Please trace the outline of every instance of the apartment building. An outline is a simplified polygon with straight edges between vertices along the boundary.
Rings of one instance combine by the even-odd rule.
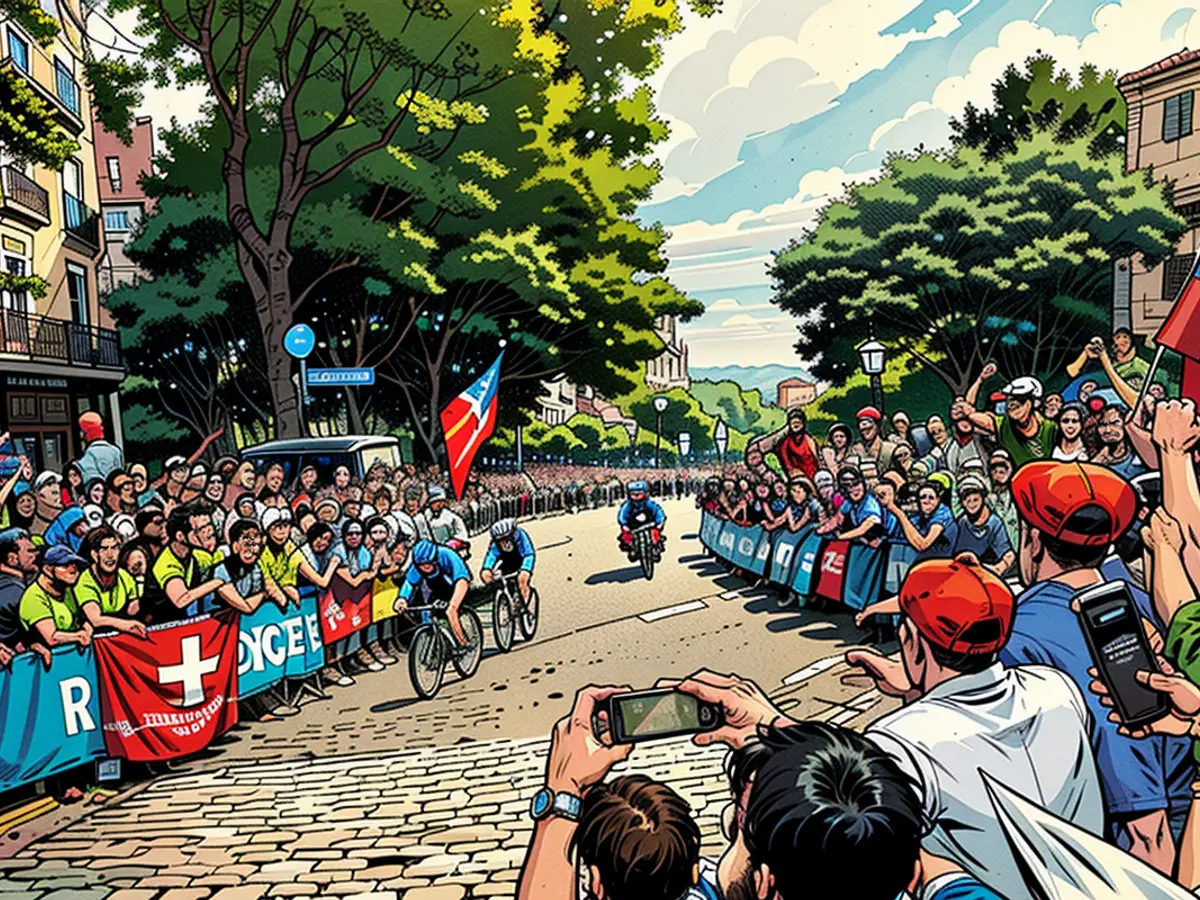
[[[154,149],[152,121],[150,117],[138,117],[133,124],[131,144],[127,145],[97,123],[95,130],[95,154],[99,185],[99,199],[103,221],[105,245],[99,268],[99,288],[102,297],[120,285],[133,282],[140,273],[138,267],[128,257],[124,248],[141,220],[153,211],[153,200],[147,196],[142,183],[142,177],[151,174]]]
[[[97,209],[100,197],[95,161],[93,115],[83,73],[82,14],[79,0],[43,2],[43,10],[59,19],[60,35],[48,46],[42,46],[16,22],[0,18],[0,40],[3,50],[0,72],[26,86],[53,110],[56,124],[79,145],[59,171],[18,160],[0,148],[0,267],[9,278],[0,292],[0,429],[8,430],[19,449],[39,468],[60,470],[81,452],[75,421],[86,410],[99,410],[111,424],[116,441],[121,439],[117,389],[124,375],[117,334],[98,302],[97,263],[103,248],[103,229]],[[9,289],[31,275],[45,283],[44,297],[24,288]]]

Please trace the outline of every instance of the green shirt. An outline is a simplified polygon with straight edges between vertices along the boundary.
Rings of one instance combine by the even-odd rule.
[[[1135,354],[1132,358],[1124,362],[1114,363],[1114,371],[1135,390],[1140,390],[1149,371],[1149,363]]]
[[[1057,433],[1057,427],[1055,423],[1035,413],[1037,429],[1031,437],[1018,433],[1011,419],[1006,415],[992,414],[998,443],[1010,454],[1013,460],[1014,470],[1029,461],[1050,458],[1053,450]]]
[[[35,627],[38,622],[52,619],[58,631],[77,631],[81,620],[80,609],[72,590],[68,588],[62,598],[57,598],[49,594],[36,580],[27,587],[22,595],[19,606],[19,617],[23,627],[36,634]]]
[[[103,615],[120,615],[129,603],[138,598],[139,592],[137,582],[130,573],[122,569],[117,570],[115,579],[109,588],[104,588],[90,569],[82,574],[74,589],[75,599],[80,609],[88,603],[97,603]]]
[[[1192,601],[1181,606],[1173,617],[1167,632],[1164,650],[1164,656],[1176,671],[1195,683],[1200,677],[1200,602]],[[1193,756],[1200,762],[1200,743],[1194,743]]]
[[[289,542],[276,554],[269,544],[262,550],[258,563],[261,573],[280,587],[297,586],[299,568],[302,556],[299,550]]]

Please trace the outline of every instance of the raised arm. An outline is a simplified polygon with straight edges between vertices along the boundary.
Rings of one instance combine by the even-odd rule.
[[[981,373],[968,389],[965,396],[966,402],[972,407],[976,407],[979,392],[985,382],[996,375],[998,370],[996,365],[992,362],[988,362],[981,371]]]
[[[1193,451],[1200,442],[1200,425],[1197,421],[1194,402],[1186,399],[1159,403],[1156,409],[1152,431],[1153,443],[1158,447],[1163,491],[1163,508],[1180,524],[1184,538],[1183,561],[1192,580],[1200,579],[1200,490],[1193,460]]]
[[[944,527],[939,524],[932,525],[926,535],[922,535],[901,507],[893,502],[888,508],[897,518],[907,541],[918,553],[929,549],[943,533]]]
[[[1138,402],[1139,392],[1117,373],[1108,351],[1101,346],[1099,357],[1102,366],[1114,389],[1120,398],[1130,410],[1135,410]]]

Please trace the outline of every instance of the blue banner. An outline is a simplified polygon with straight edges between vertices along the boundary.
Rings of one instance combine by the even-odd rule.
[[[726,520],[721,522],[720,529],[717,533],[717,538],[713,548],[719,558],[732,563],[734,560],[738,526]]]
[[[242,699],[253,696],[288,678],[298,678],[320,669],[325,661],[316,594],[308,591],[301,595],[300,606],[290,605],[285,612],[269,599],[252,615],[240,617],[238,672],[238,696]]]
[[[721,538],[728,536],[732,537],[731,555],[730,560],[734,566],[747,571],[754,571],[757,565],[756,556],[762,529],[757,527],[737,525],[730,522],[726,524]],[[761,574],[761,569],[755,574]]]
[[[701,544],[710,549],[715,549],[717,544],[722,525],[721,520],[714,514],[704,511],[701,518],[700,537]]]
[[[813,526],[806,526],[797,532],[791,532],[785,529],[776,530],[770,562],[769,582],[787,587],[791,585],[793,565],[798,558],[797,552],[801,544],[806,541],[813,530]]]
[[[20,654],[13,660],[9,669],[0,672],[0,792],[70,769],[106,755],[102,731],[94,649],[71,646],[55,648],[48,672],[38,655],[28,652]]]
[[[825,538],[812,530],[798,546],[794,556],[790,588],[801,596],[809,596],[815,587],[820,557]]]
[[[757,545],[751,562],[747,569],[754,574],[762,576],[766,573],[771,561],[771,551],[773,540],[773,534],[763,528],[756,528],[758,535]]]
[[[855,610],[860,610],[880,599],[887,550],[860,544],[851,544],[847,555],[842,600],[849,607]]]

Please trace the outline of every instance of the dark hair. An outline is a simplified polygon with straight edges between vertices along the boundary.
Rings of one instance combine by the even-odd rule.
[[[293,510],[294,517],[297,522],[306,515],[310,515],[314,514],[314,510],[311,504],[305,503],[298,503]]]
[[[249,532],[253,532],[262,533],[262,528],[256,520],[242,518],[233,523],[229,532],[229,540],[231,545],[237,542]]]
[[[163,515],[163,510],[155,505],[141,509],[135,516],[135,525],[136,529],[139,534],[144,533],[145,526],[149,525],[155,517],[159,517]]]
[[[1124,335],[1134,339],[1134,335],[1130,328],[1122,326],[1114,329],[1112,335],[1114,338],[1120,335]]]
[[[18,542],[23,539],[26,540],[31,540],[30,534],[23,529],[5,529],[4,533],[12,536],[0,542],[0,564],[7,565],[9,555],[19,551]]]
[[[334,530],[328,523],[319,521],[309,527],[306,533],[306,542],[310,545],[323,536],[334,536]]]
[[[118,479],[124,479],[131,482],[131,477],[122,469],[115,469],[109,473],[105,479],[106,492],[116,492],[116,483]]]
[[[953,652],[927,641],[931,656],[938,665],[964,675],[977,674],[986,670],[995,664],[999,659],[999,653],[983,654],[966,654]],[[983,643],[999,638],[998,632],[994,637],[980,634],[978,638],[978,643]],[[979,624],[983,626],[999,625],[994,619]],[[964,634],[964,639],[969,639]]]
[[[686,802],[672,789],[643,775],[628,775],[592,787],[583,798],[579,823],[571,841],[571,849],[585,865],[593,865],[598,869],[605,896],[619,900],[648,899],[677,900],[692,886],[694,869],[699,861],[701,835]]]
[[[787,410],[786,417],[789,422],[792,420],[798,420],[803,424],[807,425],[807,417],[805,412],[801,407],[795,406],[797,407],[792,407]]]
[[[110,525],[101,524],[88,532],[81,546],[79,556],[90,560],[92,551],[98,551],[104,540],[109,539],[116,540],[118,544],[122,543],[120,536]]]
[[[374,516],[366,521],[363,531],[368,534],[374,527],[381,525],[388,530],[389,534],[390,534],[391,529],[386,520],[380,516]]]
[[[212,506],[205,502],[196,500],[189,503],[176,507],[171,513],[167,521],[167,541],[174,540],[176,535],[181,532],[186,535],[191,529],[191,519],[193,518],[212,514]]]
[[[1045,551],[1055,563],[1067,570],[1098,567],[1108,555],[1109,547],[1107,543],[1096,545],[1084,545],[1068,542],[1045,533],[1041,531],[1041,542]],[[1111,520],[1106,510],[1095,506],[1086,506],[1074,514],[1068,521],[1065,527],[1074,533],[1083,534],[1106,533],[1111,527]]]
[[[857,900],[892,900],[910,885],[925,824],[921,801],[915,785],[894,760],[859,733],[820,722],[805,722],[760,732],[759,748],[731,765],[745,783],[754,775],[744,821],[744,837],[753,865],[768,865],[780,897],[792,900],[812,893],[814,871],[836,871],[843,880],[841,893]]]

